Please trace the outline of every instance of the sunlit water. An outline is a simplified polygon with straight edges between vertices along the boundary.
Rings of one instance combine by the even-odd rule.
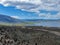
[[[32,24],[29,26],[42,26],[53,27],[60,27],[60,21],[32,21],[36,24]]]

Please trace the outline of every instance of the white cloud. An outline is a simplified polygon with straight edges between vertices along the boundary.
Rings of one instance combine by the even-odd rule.
[[[33,11],[37,8],[38,8],[41,3],[42,3],[41,0],[0,0],[0,4],[4,5],[5,6],[14,6],[18,9],[26,10],[29,11]]]
[[[39,12],[40,9],[53,10],[58,10],[58,7],[60,11],[60,0],[0,0],[0,4],[3,4],[4,6],[8,6],[8,5],[17,7],[18,9],[31,10],[33,11],[38,10]]]
[[[13,18],[20,19],[20,17],[18,16],[10,16]]]
[[[47,17],[50,18],[58,18],[58,17],[60,18],[60,17],[59,17],[60,16],[60,0],[0,0],[0,4],[4,5],[5,6],[14,6],[18,9],[25,10],[26,11],[35,12],[39,14],[37,15],[42,15],[43,16],[44,15],[47,19]],[[41,12],[38,10],[44,10],[42,9],[50,11],[51,10],[59,11],[59,15],[58,15],[58,14],[55,16],[54,16],[50,14],[42,14],[38,13]]]
[[[40,15],[39,13],[40,18],[43,19],[41,18],[48,19],[60,19],[60,13],[59,13],[56,15],[51,15],[50,13],[46,14],[41,13]]]

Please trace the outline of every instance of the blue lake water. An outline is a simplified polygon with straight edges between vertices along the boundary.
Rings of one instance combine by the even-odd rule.
[[[32,24],[31,26],[43,26],[54,27],[60,27],[60,21],[59,20],[57,21],[32,21],[36,24]]]

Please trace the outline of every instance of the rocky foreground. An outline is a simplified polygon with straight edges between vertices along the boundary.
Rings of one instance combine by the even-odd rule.
[[[26,27],[22,26],[24,27],[20,26],[22,27],[18,26],[0,26],[0,45],[60,45],[60,37],[59,33],[60,35],[59,31],[60,33],[60,28],[53,28],[41,27],[37,27],[39,26],[35,27],[35,26],[30,27]],[[52,34],[51,32],[52,30]],[[57,32],[57,33],[56,34],[56,32]]]

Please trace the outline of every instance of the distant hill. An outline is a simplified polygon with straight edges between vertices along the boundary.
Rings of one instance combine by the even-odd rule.
[[[33,22],[38,21],[57,21],[55,20],[59,21],[59,18],[58,20],[56,19],[51,19],[53,20],[49,19],[18,19],[5,15],[1,15],[0,13],[0,22],[4,22],[7,23],[5,22],[10,23],[23,23],[33,21]]]
[[[9,16],[3,15],[0,14],[0,22],[4,22],[7,23],[5,22],[10,23],[19,23],[22,22],[18,19],[13,18]]]

